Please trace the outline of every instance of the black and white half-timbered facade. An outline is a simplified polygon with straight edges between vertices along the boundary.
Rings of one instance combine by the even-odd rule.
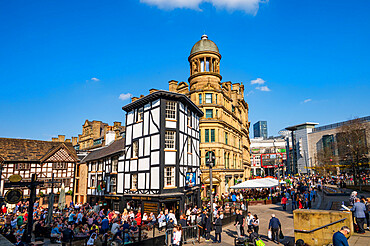
[[[52,174],[54,174],[54,186],[50,183],[45,183],[43,186],[37,187],[36,194],[39,196],[44,197],[43,200],[44,204],[47,204],[48,194],[52,192],[52,187],[54,187],[54,193],[60,192],[62,184],[64,184],[66,192],[72,192],[73,190],[75,168],[78,158],[71,142],[57,142],[24,139],[0,138],[0,158],[3,162],[1,168],[1,184],[0,191],[3,196],[8,189],[4,189],[4,183],[7,182],[9,177],[14,174],[20,175],[23,179],[23,181],[31,181],[32,174],[36,174],[38,180],[46,182],[52,181]],[[24,189],[23,192],[25,198],[30,196],[28,189]],[[56,201],[58,196],[55,197]]]
[[[188,205],[200,205],[200,189],[199,124],[199,120],[203,113],[186,95],[160,90],[138,99],[123,107],[126,112],[126,125],[125,154],[119,160],[117,182],[117,194],[122,194],[124,206],[135,206],[150,210],[167,208],[175,210],[177,214],[183,213]]]
[[[95,150],[89,153],[81,162],[82,165],[87,164],[87,201],[91,204],[100,203],[108,208],[118,211],[120,210],[120,205],[122,208],[122,203],[121,199],[122,195],[118,196],[117,191],[118,159],[124,154],[125,139],[123,138],[113,142],[108,145]],[[80,187],[85,186],[81,184]],[[80,182],[83,182],[82,178]]]

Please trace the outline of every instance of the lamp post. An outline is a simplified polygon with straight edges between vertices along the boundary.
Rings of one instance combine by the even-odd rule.
[[[208,151],[207,154],[208,154],[208,158],[206,160],[206,165],[209,166],[209,170],[210,186],[210,204],[211,206],[210,215],[211,223],[213,220],[213,196],[212,192],[213,186],[213,182],[212,169],[215,164],[215,157],[213,151]]]

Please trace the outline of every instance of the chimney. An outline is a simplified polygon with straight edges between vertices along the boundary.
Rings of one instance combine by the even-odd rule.
[[[236,90],[238,94],[239,93],[240,85],[239,83],[235,83],[233,85],[232,83],[232,88],[235,92]]]
[[[66,139],[65,142],[67,143],[71,143],[71,139]]]
[[[120,127],[122,123],[120,122],[114,122],[114,127]]]
[[[115,132],[111,129],[113,128],[112,126],[108,126],[107,129],[107,131],[105,137],[105,145],[109,145],[111,143],[115,140]]]
[[[134,102],[140,98],[136,97],[132,97],[131,100],[131,102]]]
[[[72,144],[73,146],[78,144],[78,138],[76,137],[72,137]]]
[[[150,94],[154,93],[155,92],[159,90],[155,89],[153,89],[153,88],[149,90]]]
[[[60,142],[64,142],[65,140],[65,135],[58,135],[58,141]]]
[[[168,82],[169,84],[169,91],[171,92],[175,92],[177,91],[177,87],[178,81],[172,80]]]
[[[144,95],[140,95],[140,99],[144,97]]]
[[[52,142],[58,142],[58,138],[53,137],[52,140]]]

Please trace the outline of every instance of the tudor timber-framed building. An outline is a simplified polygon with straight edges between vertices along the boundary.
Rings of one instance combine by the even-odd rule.
[[[134,97],[131,103],[122,108],[126,113],[126,129],[125,154],[119,158],[117,185],[117,195],[123,195],[123,203],[125,207],[128,203],[132,207],[140,207],[146,212],[158,213],[159,209],[169,208],[174,210],[177,215],[184,213],[187,205],[193,204],[200,205],[200,168],[199,145],[199,120],[204,114],[186,95],[165,91],[159,91],[151,90],[149,95],[138,99]],[[191,173],[196,184],[186,185],[186,176]]]
[[[251,172],[250,161],[250,146],[249,131],[250,123],[248,119],[248,105],[244,98],[244,85],[239,83],[221,82],[222,78],[220,74],[220,65],[221,55],[215,43],[208,39],[207,35],[203,35],[201,39],[193,46],[188,60],[190,64],[190,76],[188,80],[189,84],[185,82],[169,81],[169,91],[186,94],[204,113],[204,117],[200,119],[201,145],[200,143],[201,163],[201,178],[207,189],[209,189],[209,169],[205,165],[205,160],[208,152],[213,151],[216,157],[216,165],[213,169],[213,191],[219,194],[227,192],[229,187],[238,182],[243,181],[250,176]],[[203,196],[206,196],[206,190],[203,191]]]
[[[23,179],[23,181],[30,181],[32,174],[37,174],[37,180],[48,182],[52,180],[52,174],[54,174],[54,179],[57,183],[54,186],[54,193],[60,192],[61,184],[64,183],[66,191],[73,191],[75,167],[78,160],[75,149],[73,147],[71,142],[64,141],[64,136],[59,136],[59,141],[45,141],[24,139],[4,138],[0,138],[0,160],[3,160],[1,178],[1,186],[0,191],[3,196],[8,189],[4,189],[4,182],[9,182],[8,179],[11,175],[16,174],[20,175]],[[52,189],[52,185],[47,183],[40,187],[37,187],[36,192],[37,195],[41,195],[41,191],[45,196],[44,203]],[[28,189],[24,189],[23,193],[26,198],[30,195]]]

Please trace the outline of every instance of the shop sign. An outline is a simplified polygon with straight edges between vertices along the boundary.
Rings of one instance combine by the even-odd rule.
[[[149,197],[132,197],[133,200],[150,200],[153,198]]]
[[[106,199],[115,200],[120,200],[120,198],[118,197],[105,196],[104,198]]]
[[[186,178],[185,183],[186,181],[186,187],[190,187],[188,188],[195,186],[196,184],[196,173],[194,172],[187,172],[186,174]]]
[[[6,192],[4,199],[7,203],[12,204],[16,204],[20,201],[22,200],[23,196],[23,192],[21,190],[17,189],[11,189]]]

